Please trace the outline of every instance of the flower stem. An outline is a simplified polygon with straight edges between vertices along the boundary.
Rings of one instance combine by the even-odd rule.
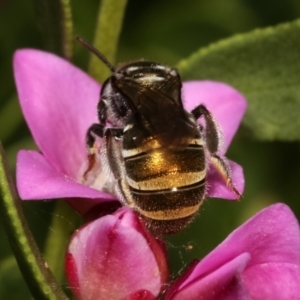
[[[127,2],[127,0],[102,0],[100,6],[98,18],[93,45],[102,52],[111,64],[114,64],[119,36],[121,29],[124,14]],[[101,82],[103,82],[110,75],[110,71],[98,58],[91,54],[89,65],[89,73],[96,79]]]
[[[73,53],[74,40],[73,29],[72,12],[71,14],[70,0],[46,0],[42,1],[38,0],[33,0],[39,25],[41,29],[46,49],[59,55],[67,59],[71,60]]]
[[[74,41],[73,26],[72,13],[71,11],[70,0],[60,0],[62,13],[62,31],[63,29],[62,44],[64,57],[70,60],[72,59],[73,53]]]
[[[55,280],[40,252],[30,231],[22,210],[18,196],[11,176],[9,170],[2,145],[0,144],[0,212],[5,231],[17,261],[22,274],[32,294],[35,299],[46,300],[55,299],[64,300],[68,299],[61,289],[59,285]]]

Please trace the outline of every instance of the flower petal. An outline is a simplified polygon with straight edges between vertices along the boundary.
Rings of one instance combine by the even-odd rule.
[[[225,198],[224,199],[236,200],[237,196],[226,184],[220,174],[212,166],[209,170],[207,182],[208,182],[208,186],[207,197]],[[228,160],[231,170],[232,180],[234,184],[236,189],[237,189],[241,195],[244,191],[245,181],[243,172],[243,168],[235,162]]]
[[[202,278],[191,282],[187,285],[179,286],[172,295],[167,295],[166,300],[197,300],[201,299],[210,300],[250,300],[250,296],[242,278],[242,273],[251,256],[247,253],[244,253],[225,264],[213,272]]]
[[[140,231],[128,225],[134,223],[124,216],[130,214],[135,216],[137,222],[139,222],[137,217],[129,208],[122,208],[123,214],[108,215],[90,223],[75,233],[69,246],[69,252],[66,267],[67,275],[72,288],[80,300],[107,299],[121,300],[132,295],[132,299],[139,299],[137,295],[146,295],[150,299],[151,294],[156,297],[160,292],[163,282],[162,278],[166,278],[165,274],[162,274],[167,268],[162,271],[159,267],[156,256],[164,256],[164,251],[159,251],[155,253],[151,250],[147,240],[143,236]],[[125,217],[125,225],[123,222],[123,217]]]
[[[300,258],[300,234],[298,222],[294,215],[288,206],[280,203],[271,206],[263,210],[250,219],[233,232],[216,248],[199,263],[194,270],[193,273],[185,283],[187,284],[212,272],[241,254],[247,252],[252,256],[247,266],[249,268],[254,265],[274,262],[283,263],[299,264]]]
[[[55,170],[67,175],[78,181],[78,172],[81,166],[86,160],[85,137],[87,129],[92,123],[97,122],[96,107],[99,97],[100,85],[85,73],[68,62],[55,55],[41,51],[29,49],[25,49],[16,51],[14,58],[14,73],[19,97],[23,113],[36,143],[49,163],[53,166]]]
[[[224,145],[223,149],[225,153],[237,129],[246,110],[247,103],[244,97],[236,90],[232,87],[224,83],[211,81],[191,81],[183,83],[183,95],[184,105],[187,110],[190,111],[200,104],[204,104],[213,115],[219,124],[224,136]]]
[[[300,265],[289,264],[281,263],[267,263],[254,266],[246,270],[246,271],[243,277],[251,295],[251,299],[266,300],[280,299],[281,300],[300,300]]]
[[[145,290],[140,290],[142,291],[138,291],[133,294],[129,295],[125,298],[122,300],[155,300],[155,298],[149,291]]]
[[[30,151],[23,150],[18,152],[17,163],[17,185],[20,196],[23,200],[36,200],[43,199],[66,198],[72,198],[76,197],[81,198],[94,198],[95,204],[111,200],[117,200],[113,195],[107,194],[76,182],[67,176],[60,173],[53,169],[53,168],[41,154],[35,151]]]

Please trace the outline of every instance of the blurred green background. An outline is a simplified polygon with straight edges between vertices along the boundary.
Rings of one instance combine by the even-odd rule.
[[[126,12],[117,55],[117,62],[124,62],[141,58],[158,61],[172,66],[200,48],[218,40],[235,34],[294,20],[300,17],[300,0],[188,0],[184,1],[174,0],[155,0],[149,1],[129,0]],[[231,159],[236,161],[244,167],[246,186],[244,197],[239,203],[209,198],[203,205],[196,221],[187,229],[175,236],[167,238],[171,269],[174,276],[193,259],[202,257],[216,246],[235,228],[259,210],[275,202],[283,202],[289,205],[300,219],[300,148],[298,142],[264,142],[251,139],[247,134],[247,130],[242,125],[227,155]],[[15,90],[11,65],[13,52],[17,49],[26,47],[46,49],[32,1],[0,0],[0,138],[6,151],[11,169],[14,173],[16,152],[20,149],[31,149],[35,147],[20,110]],[[31,299],[30,294],[19,272],[1,225],[0,230],[0,299]],[[47,233],[52,230],[50,223],[52,217],[60,218],[68,226],[70,221],[63,216],[53,214],[53,202],[25,202],[23,207],[39,247],[43,249]],[[74,23],[74,34],[83,37],[92,42],[99,4],[99,0],[71,0]],[[83,69],[87,68],[88,57],[89,53],[79,45],[75,45],[74,62]],[[67,288],[67,283],[63,281],[61,285]]]

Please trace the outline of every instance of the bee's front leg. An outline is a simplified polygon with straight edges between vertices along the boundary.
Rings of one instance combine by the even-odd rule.
[[[86,137],[86,144],[88,152],[88,166],[86,170],[83,175],[83,176],[86,181],[88,173],[92,170],[96,162],[96,154],[97,150],[96,141],[96,137],[103,138],[104,136],[104,125],[95,123],[90,126],[87,132]]]
[[[113,193],[116,194],[123,205],[127,205],[133,208],[135,207],[131,195],[128,184],[126,180],[126,173],[123,155],[122,157],[123,128],[107,128],[105,132],[105,143],[106,155],[109,166],[115,180],[114,185],[114,189]]]
[[[233,184],[231,174],[231,170],[226,158],[218,155],[217,153],[220,149],[222,142],[222,134],[219,126],[213,116],[207,108],[202,104],[193,109],[191,113],[193,114],[197,121],[202,115],[205,121],[204,136],[205,134],[206,147],[210,155],[210,160],[212,164],[221,176],[226,183],[229,188],[235,193],[238,200],[242,197]]]
[[[122,145],[123,129],[121,128],[106,128],[105,134],[106,144],[107,159],[111,170],[114,175],[115,178],[118,179],[122,177],[122,166],[121,162],[123,161],[122,154]]]
[[[105,134],[105,127],[107,115],[107,107],[105,99],[100,99],[97,106],[97,111],[99,122],[100,123],[95,123],[90,126],[87,132],[86,137],[86,144],[88,152],[88,166],[86,170],[83,175],[85,180],[87,179],[87,174],[92,170],[96,163],[96,154],[97,150],[96,137],[103,138]]]
[[[104,136],[104,125],[94,123],[96,124],[92,124],[89,128],[86,135],[86,143],[89,155],[93,155],[95,153],[95,149],[96,145],[95,146],[96,137],[103,138]]]

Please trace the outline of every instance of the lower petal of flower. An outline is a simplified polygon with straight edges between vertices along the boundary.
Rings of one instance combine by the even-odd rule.
[[[160,247],[149,247],[149,238],[145,238],[139,219],[129,208],[123,208],[114,215],[108,215],[90,223],[75,233],[69,246],[66,263],[66,269],[67,275],[71,288],[77,296],[79,300],[93,300],[110,299],[114,300],[135,299],[151,299],[158,296],[163,285],[168,278],[165,273],[168,272],[164,250]],[[164,264],[162,264],[162,258],[158,259],[158,255],[164,257]],[[156,243],[153,239],[151,243]]]
[[[272,300],[276,299],[285,300],[300,300],[300,265],[284,263],[266,263],[264,264],[256,265],[248,269],[244,272],[243,276],[245,283],[249,290],[252,299],[259,300]]]
[[[194,300],[238,300],[250,300],[249,294],[242,277],[242,273],[251,256],[247,253],[244,253],[234,259],[208,275],[201,278],[196,278],[192,281],[183,282],[172,294],[167,294],[166,300],[187,300],[185,299]]]
[[[300,234],[298,221],[289,207],[281,203],[278,203],[264,209],[255,215],[230,234],[226,239],[204,258],[200,262],[196,267],[194,273],[196,277],[203,276],[219,268],[224,264],[245,252],[250,253],[251,259],[246,268],[265,263],[286,263],[299,264],[300,258]]]
[[[155,299],[154,295],[149,292],[150,291],[144,290],[140,290],[142,291],[138,291],[131,295],[130,295],[123,299],[124,300],[153,300]]]

